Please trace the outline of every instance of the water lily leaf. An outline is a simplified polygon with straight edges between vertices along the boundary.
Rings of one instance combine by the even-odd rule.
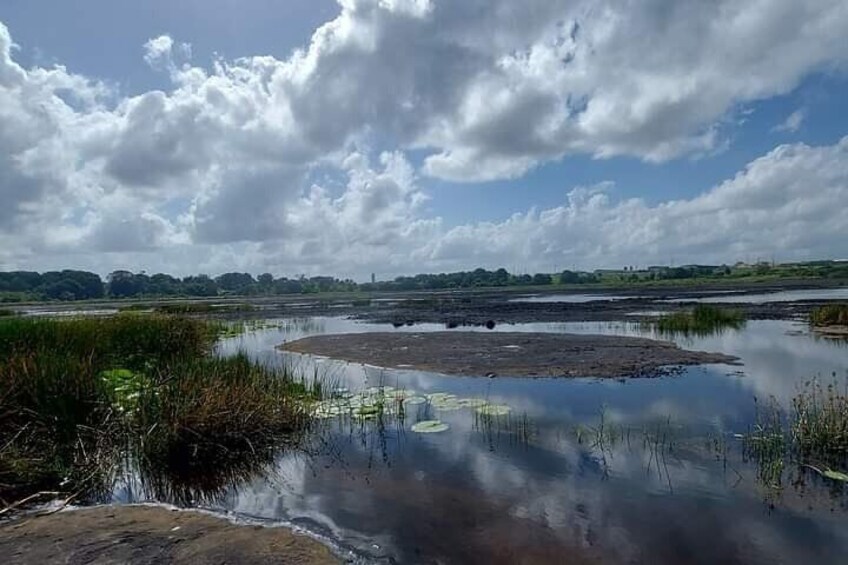
[[[456,401],[461,407],[474,408],[478,408],[487,405],[488,401],[478,398],[460,398]]]
[[[438,420],[425,420],[414,424],[411,428],[413,432],[420,433],[437,433],[447,431],[450,427],[449,425]]]
[[[445,401],[437,402],[433,402],[433,406],[436,410],[443,411],[454,411],[463,408],[456,400],[450,399]]]
[[[355,411],[356,415],[362,418],[373,418],[377,416],[380,412],[380,408],[378,406],[370,405],[362,405]]]
[[[456,399],[456,395],[448,393],[440,392],[436,392],[438,393],[433,393],[424,395],[429,399],[431,403],[439,402],[451,399]]]
[[[403,405],[418,405],[426,403],[426,398],[419,396],[410,396],[403,399]]]
[[[823,476],[829,479],[842,482],[848,482],[848,474],[838,471],[828,469],[822,472]]]
[[[475,410],[480,414],[486,416],[503,416],[507,415],[511,412],[511,408],[509,406],[501,404],[492,404],[488,403],[484,405],[479,407]]]

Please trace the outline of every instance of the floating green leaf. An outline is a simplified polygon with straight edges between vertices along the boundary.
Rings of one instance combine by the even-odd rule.
[[[425,420],[414,424],[411,428],[413,432],[420,433],[437,433],[447,431],[450,427],[449,425],[438,420]]]
[[[484,405],[479,407],[475,410],[480,414],[486,416],[503,416],[507,415],[511,412],[511,408],[509,406],[501,404],[492,404],[488,403]]]
[[[456,401],[461,407],[474,408],[479,408],[488,404],[488,401],[478,398],[460,398]]]
[[[848,474],[844,473],[845,472],[836,471],[828,469],[822,472],[823,476],[829,479],[842,482],[848,482]]]
[[[403,399],[403,405],[418,405],[426,403],[426,398],[421,396],[410,396]]]

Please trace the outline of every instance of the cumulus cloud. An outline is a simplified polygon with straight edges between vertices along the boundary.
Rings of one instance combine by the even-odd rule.
[[[531,268],[619,263],[634,254],[663,261],[671,255],[724,260],[786,247],[797,254],[844,255],[832,233],[845,233],[845,221],[834,215],[835,202],[845,201],[845,140],[831,147],[783,146],[752,163],[736,177],[694,199],[651,206],[641,200],[613,201],[605,187],[575,188],[561,207],[517,213],[506,221],[449,226],[424,211],[428,177],[460,181],[512,178],[519,190],[522,175],[537,164],[579,153],[601,158],[625,154],[653,162],[710,151],[726,141],[727,118],[740,105],[790,91],[808,74],[844,66],[848,9],[843,2],[710,3],[653,1],[646,3],[531,1],[340,0],[340,14],[316,30],[308,45],[282,60],[269,56],[214,60],[208,67],[191,63],[190,46],[163,35],[144,44],[143,61],[170,76],[170,88],[127,96],[111,86],[61,67],[24,69],[13,58],[11,33],[0,23],[0,260],[10,266],[51,266],[71,260],[105,271],[117,262],[177,271],[248,269],[353,274],[521,264]],[[418,171],[404,155],[413,150],[424,159]]]

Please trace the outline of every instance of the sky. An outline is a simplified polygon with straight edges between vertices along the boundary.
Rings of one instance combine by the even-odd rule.
[[[0,5],[0,270],[81,268],[105,274],[117,269],[183,274],[243,271],[281,276],[326,274],[357,279],[502,266],[514,272],[767,260],[848,259],[848,4],[843,0],[711,0],[648,0],[641,2],[582,0],[150,0],[143,2],[36,0],[4,0]]]

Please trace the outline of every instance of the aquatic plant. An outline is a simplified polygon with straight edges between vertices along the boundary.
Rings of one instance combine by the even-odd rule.
[[[476,413],[486,416],[506,416],[511,412],[511,408],[507,405],[501,404],[484,403],[476,408]]]
[[[678,333],[700,335],[706,335],[726,329],[739,329],[744,325],[745,320],[741,312],[733,310],[728,310],[705,304],[700,304],[690,311],[682,311],[660,316],[657,320],[647,322],[648,325],[655,326],[659,332],[673,334]]]
[[[256,310],[255,305],[248,303],[220,303],[198,302],[186,302],[182,303],[175,303],[161,304],[154,309],[158,312],[168,314],[208,314],[221,313],[250,312]]]
[[[814,378],[805,384],[792,401],[792,410],[787,412],[773,399],[765,408],[758,405],[755,424],[749,432],[743,436],[744,454],[757,464],[758,479],[765,485],[774,489],[781,489],[784,470],[791,463],[797,468],[811,470],[825,479],[842,482],[848,463],[848,380],[843,388],[835,381],[825,387]]]
[[[814,308],[810,313],[810,321],[813,326],[848,326],[848,304],[832,304]]]
[[[425,420],[416,423],[411,428],[412,431],[418,433],[437,433],[447,431],[450,427],[449,425],[439,420]]]
[[[825,386],[817,379],[806,382],[802,390],[792,400],[791,439],[803,458],[836,465],[844,464],[848,456],[848,379],[841,387],[835,380]]]
[[[782,410],[773,399],[768,405],[762,407],[758,402],[755,411],[755,421],[748,433],[743,436],[743,457],[747,460],[753,461],[756,465],[758,482],[769,489],[780,491],[783,486],[783,475],[789,455],[788,450],[791,446],[787,439],[785,431],[785,420]]]
[[[121,315],[106,319],[38,320],[13,318],[0,322],[0,498],[7,501],[29,497],[41,491],[89,496],[103,490],[129,453],[137,460],[184,468],[241,453],[290,444],[309,423],[303,401],[316,393],[286,371],[257,364],[241,354],[226,359],[213,356],[211,350],[216,331],[203,321],[159,316]]]

